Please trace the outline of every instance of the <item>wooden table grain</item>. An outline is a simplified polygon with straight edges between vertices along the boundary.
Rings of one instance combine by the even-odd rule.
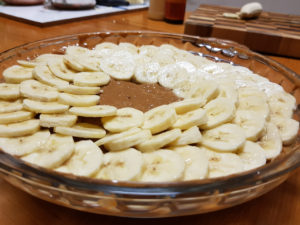
[[[154,224],[158,225],[162,224],[167,225],[179,224],[232,225],[300,225],[300,171],[299,169],[292,173],[288,180],[270,192],[258,198],[238,206],[216,212],[204,214],[174,218],[152,219],[139,219],[121,218],[87,213],[74,210],[55,205],[33,197],[14,187],[0,179],[0,225],[93,225],[99,224],[103,225],[118,224],[128,225],[131,224],[140,224],[147,225]],[[183,25],[174,25],[159,21],[155,21],[147,19],[147,10],[121,13],[119,14],[99,17],[80,21],[46,27],[39,27],[16,21],[0,16],[0,52],[1,52],[25,43],[52,37],[71,34],[87,32],[119,30],[148,30],[178,33],[183,33],[184,28]],[[300,74],[300,59],[294,59],[283,57],[269,56],[291,69]]]

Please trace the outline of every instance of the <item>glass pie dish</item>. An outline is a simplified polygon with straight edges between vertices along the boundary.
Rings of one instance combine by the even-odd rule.
[[[169,217],[196,214],[219,210],[243,203],[259,196],[271,190],[286,180],[291,172],[300,166],[300,134],[292,145],[284,147],[280,155],[263,166],[249,171],[224,177],[189,181],[152,183],[148,182],[135,182],[113,181],[88,178],[71,175],[63,175],[54,171],[29,164],[0,150],[0,176],[9,183],[34,196],[56,204],[79,210],[100,214],[129,217],[151,218],[160,217]],[[97,44],[108,41],[113,43],[128,42],[139,46],[144,44],[159,45],[168,43],[197,55],[201,55],[215,61],[245,66],[256,73],[266,77],[271,81],[279,84],[288,92],[294,95],[299,103],[300,76],[296,73],[268,58],[251,51],[246,47],[230,41],[185,35],[140,31],[119,31],[114,32],[101,32],[72,35],[48,39],[27,44],[8,50],[0,54],[0,72],[22,59],[31,59],[43,53],[63,53],[66,46],[75,45],[92,48]],[[294,117],[299,121],[299,109],[297,108]]]

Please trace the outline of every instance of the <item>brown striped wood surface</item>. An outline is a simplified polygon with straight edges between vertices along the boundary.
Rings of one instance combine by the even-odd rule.
[[[184,33],[192,35],[197,35],[205,37],[215,37],[225,39],[229,39],[248,46],[252,50],[271,54],[295,57],[300,58],[300,15],[290,15],[268,12],[263,11],[259,17],[255,19],[246,20],[229,18],[225,18],[222,14],[226,12],[235,13],[239,11],[238,8],[210,5],[200,5],[196,11],[192,12],[185,22],[185,28]]]

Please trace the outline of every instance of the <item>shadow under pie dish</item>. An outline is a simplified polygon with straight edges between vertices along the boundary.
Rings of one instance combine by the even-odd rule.
[[[299,139],[298,135],[294,142],[284,147],[279,156],[256,168],[227,176],[186,181],[166,181],[154,182],[124,181],[97,179],[77,176],[66,173],[60,173],[50,169],[46,169],[21,160],[2,151],[0,161],[2,177],[10,183],[33,195],[51,202],[80,210],[109,215],[133,217],[168,217],[209,212],[239,204],[259,196],[272,189],[287,179],[289,173],[300,165]],[[45,53],[64,54],[68,50],[67,46],[79,46],[92,49],[101,43],[130,43],[136,46],[148,45],[161,46],[167,44],[183,50],[190,55],[200,55],[223,64],[224,68],[228,65],[233,66],[241,65],[248,68],[255,73],[265,77],[271,81],[280,84],[286,92],[294,95],[298,104],[299,98],[297,94],[299,90],[299,75],[293,72],[272,60],[251,51],[244,47],[229,41],[214,39],[209,39],[192,36],[173,34],[149,32],[105,32],[82,34],[60,37],[27,44],[1,53],[1,63],[0,68],[1,72],[18,63],[25,64],[24,60],[28,62]],[[206,72],[211,75],[217,70],[213,65]],[[157,136],[162,131],[153,131],[151,135]],[[80,69],[80,64],[73,63],[73,67]],[[180,130],[186,130],[189,128],[178,125]],[[142,151],[148,151],[147,146],[141,146]],[[297,109],[294,118],[298,120]],[[171,136],[179,134],[175,130]],[[75,123],[70,118],[70,124]],[[200,128],[201,132],[207,128]],[[126,65],[130,66],[130,60]],[[163,61],[159,63],[169,64]],[[123,131],[111,131],[114,133]],[[64,82],[69,80],[65,77]]]

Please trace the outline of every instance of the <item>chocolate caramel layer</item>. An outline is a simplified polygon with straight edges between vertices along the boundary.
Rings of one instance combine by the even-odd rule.
[[[111,105],[117,107],[117,108],[130,107],[140,110],[144,112],[161,105],[168,104],[180,100],[171,90],[161,86],[157,83],[153,84],[139,84],[129,81],[117,81],[112,79],[108,85],[102,87],[102,92],[100,95],[100,105]]]

